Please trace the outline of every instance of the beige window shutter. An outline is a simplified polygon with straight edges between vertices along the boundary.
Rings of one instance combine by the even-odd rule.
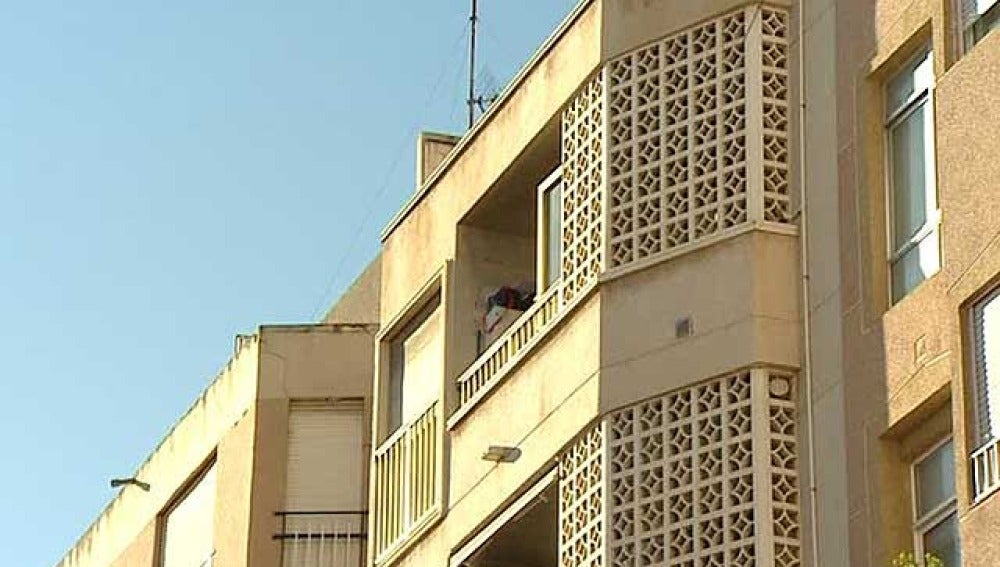
[[[286,500],[285,511],[358,511],[365,508],[362,497],[364,482],[363,442],[365,435],[361,403],[345,405],[292,405],[289,418]]]

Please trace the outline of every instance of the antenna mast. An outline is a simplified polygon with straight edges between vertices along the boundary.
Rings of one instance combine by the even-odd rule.
[[[472,128],[475,118],[475,109],[477,102],[475,95],[475,67],[476,41],[478,14],[477,8],[478,4],[478,0],[471,0],[471,13],[469,18],[471,30],[470,36],[469,55],[468,100],[467,98],[468,111],[468,127]]]

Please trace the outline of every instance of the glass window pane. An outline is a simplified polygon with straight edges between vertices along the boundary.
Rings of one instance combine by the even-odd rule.
[[[990,10],[997,2],[997,0],[975,0],[976,10],[977,14],[983,14]]]
[[[545,277],[544,284],[546,289],[560,279],[561,270],[561,185],[557,184],[545,194],[544,205],[546,209],[545,214],[546,225],[545,230]]]
[[[893,201],[893,249],[897,250],[909,241],[927,221],[927,181],[925,131],[926,123],[924,110],[926,106],[926,101],[915,110],[892,127],[890,133],[891,166]]]
[[[933,230],[915,246],[893,262],[891,269],[892,293],[892,299],[894,303],[901,299],[923,281],[937,272],[940,268],[940,250],[937,230]]]
[[[954,478],[954,466],[953,443],[949,440],[919,462],[915,467],[917,511],[918,519],[932,511],[955,495]]]
[[[897,112],[915,92],[914,76],[911,68],[903,70],[888,83],[886,95],[886,113],[887,117]]]
[[[961,567],[960,542],[957,515],[953,513],[943,521],[926,532],[923,537],[924,552],[933,555],[942,561],[945,567]]]
[[[994,5],[991,10],[988,6],[980,12],[981,16],[977,19],[973,27],[973,43],[976,43],[983,39],[986,35],[1000,24],[1000,6]]]
[[[933,74],[931,53],[929,51],[924,53],[922,57],[918,57],[903,69],[888,83],[886,91],[886,117],[891,116],[903,107],[916,93],[930,87],[933,82]]]

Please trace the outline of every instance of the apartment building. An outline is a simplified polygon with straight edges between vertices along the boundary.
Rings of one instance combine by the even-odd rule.
[[[317,567],[363,565],[367,543],[367,479],[370,456],[371,384],[374,338],[377,333],[379,264],[377,258],[320,323],[305,325],[263,325],[253,334],[237,336],[234,356],[140,466],[57,567],[174,567],[311,565]]]
[[[994,305],[1000,267],[996,238],[1000,225],[996,182],[1000,177],[997,105],[1000,99],[1000,34],[990,33],[1000,16],[1000,6],[988,0],[913,2],[841,2],[836,5],[836,81],[822,81],[836,102],[835,140],[826,165],[806,165],[836,173],[840,199],[817,197],[820,206],[839,211],[839,238],[825,246],[817,241],[813,255],[840,259],[837,305],[819,305],[835,289],[814,280],[815,322],[830,321],[814,327],[815,361],[824,342],[835,340],[839,324],[841,358],[825,364],[832,380],[827,384],[816,366],[814,391],[830,390],[830,407],[843,406],[844,437],[836,451],[847,459],[845,480],[836,482],[845,499],[830,511],[841,515],[846,534],[842,565],[879,565],[904,548],[935,552],[948,565],[983,566],[1000,564],[1000,547],[995,536],[1000,517],[995,416],[999,408]]]
[[[1000,9],[986,0],[697,2],[595,0],[578,6],[486,115],[421,183],[382,235],[384,266],[375,384],[370,562],[377,566],[622,565],[887,565],[903,552],[935,555],[947,565],[998,565],[998,463],[993,420],[998,403],[993,326],[1000,260],[995,244],[1000,222],[992,182],[998,175],[1000,35],[992,34]]]
[[[1000,41],[995,0],[701,0],[582,0],[478,122],[462,137],[425,133],[418,141],[416,191],[383,231],[381,255],[322,324],[288,328],[262,327],[137,474],[151,491],[127,486],[63,563],[66,567],[117,565],[199,565],[171,559],[172,516],[190,500],[214,500],[214,516],[182,521],[213,541],[199,544],[218,566],[633,566],[887,566],[902,553],[937,556],[947,567],[1000,565],[998,429],[1000,342],[1000,200],[994,182],[1000,174]],[[358,407],[351,428],[313,427],[308,459],[298,459],[297,412],[335,411]],[[314,520],[291,512],[358,512],[334,525],[331,513]]]

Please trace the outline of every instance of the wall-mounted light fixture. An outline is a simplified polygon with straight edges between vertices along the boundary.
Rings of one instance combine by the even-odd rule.
[[[491,445],[482,457],[483,460],[501,463],[511,463],[516,461],[521,455],[521,450],[516,447],[509,446]]]
[[[117,488],[122,486],[133,485],[147,492],[150,490],[150,484],[139,480],[133,476],[129,478],[116,478],[110,480],[110,486],[113,488]]]

